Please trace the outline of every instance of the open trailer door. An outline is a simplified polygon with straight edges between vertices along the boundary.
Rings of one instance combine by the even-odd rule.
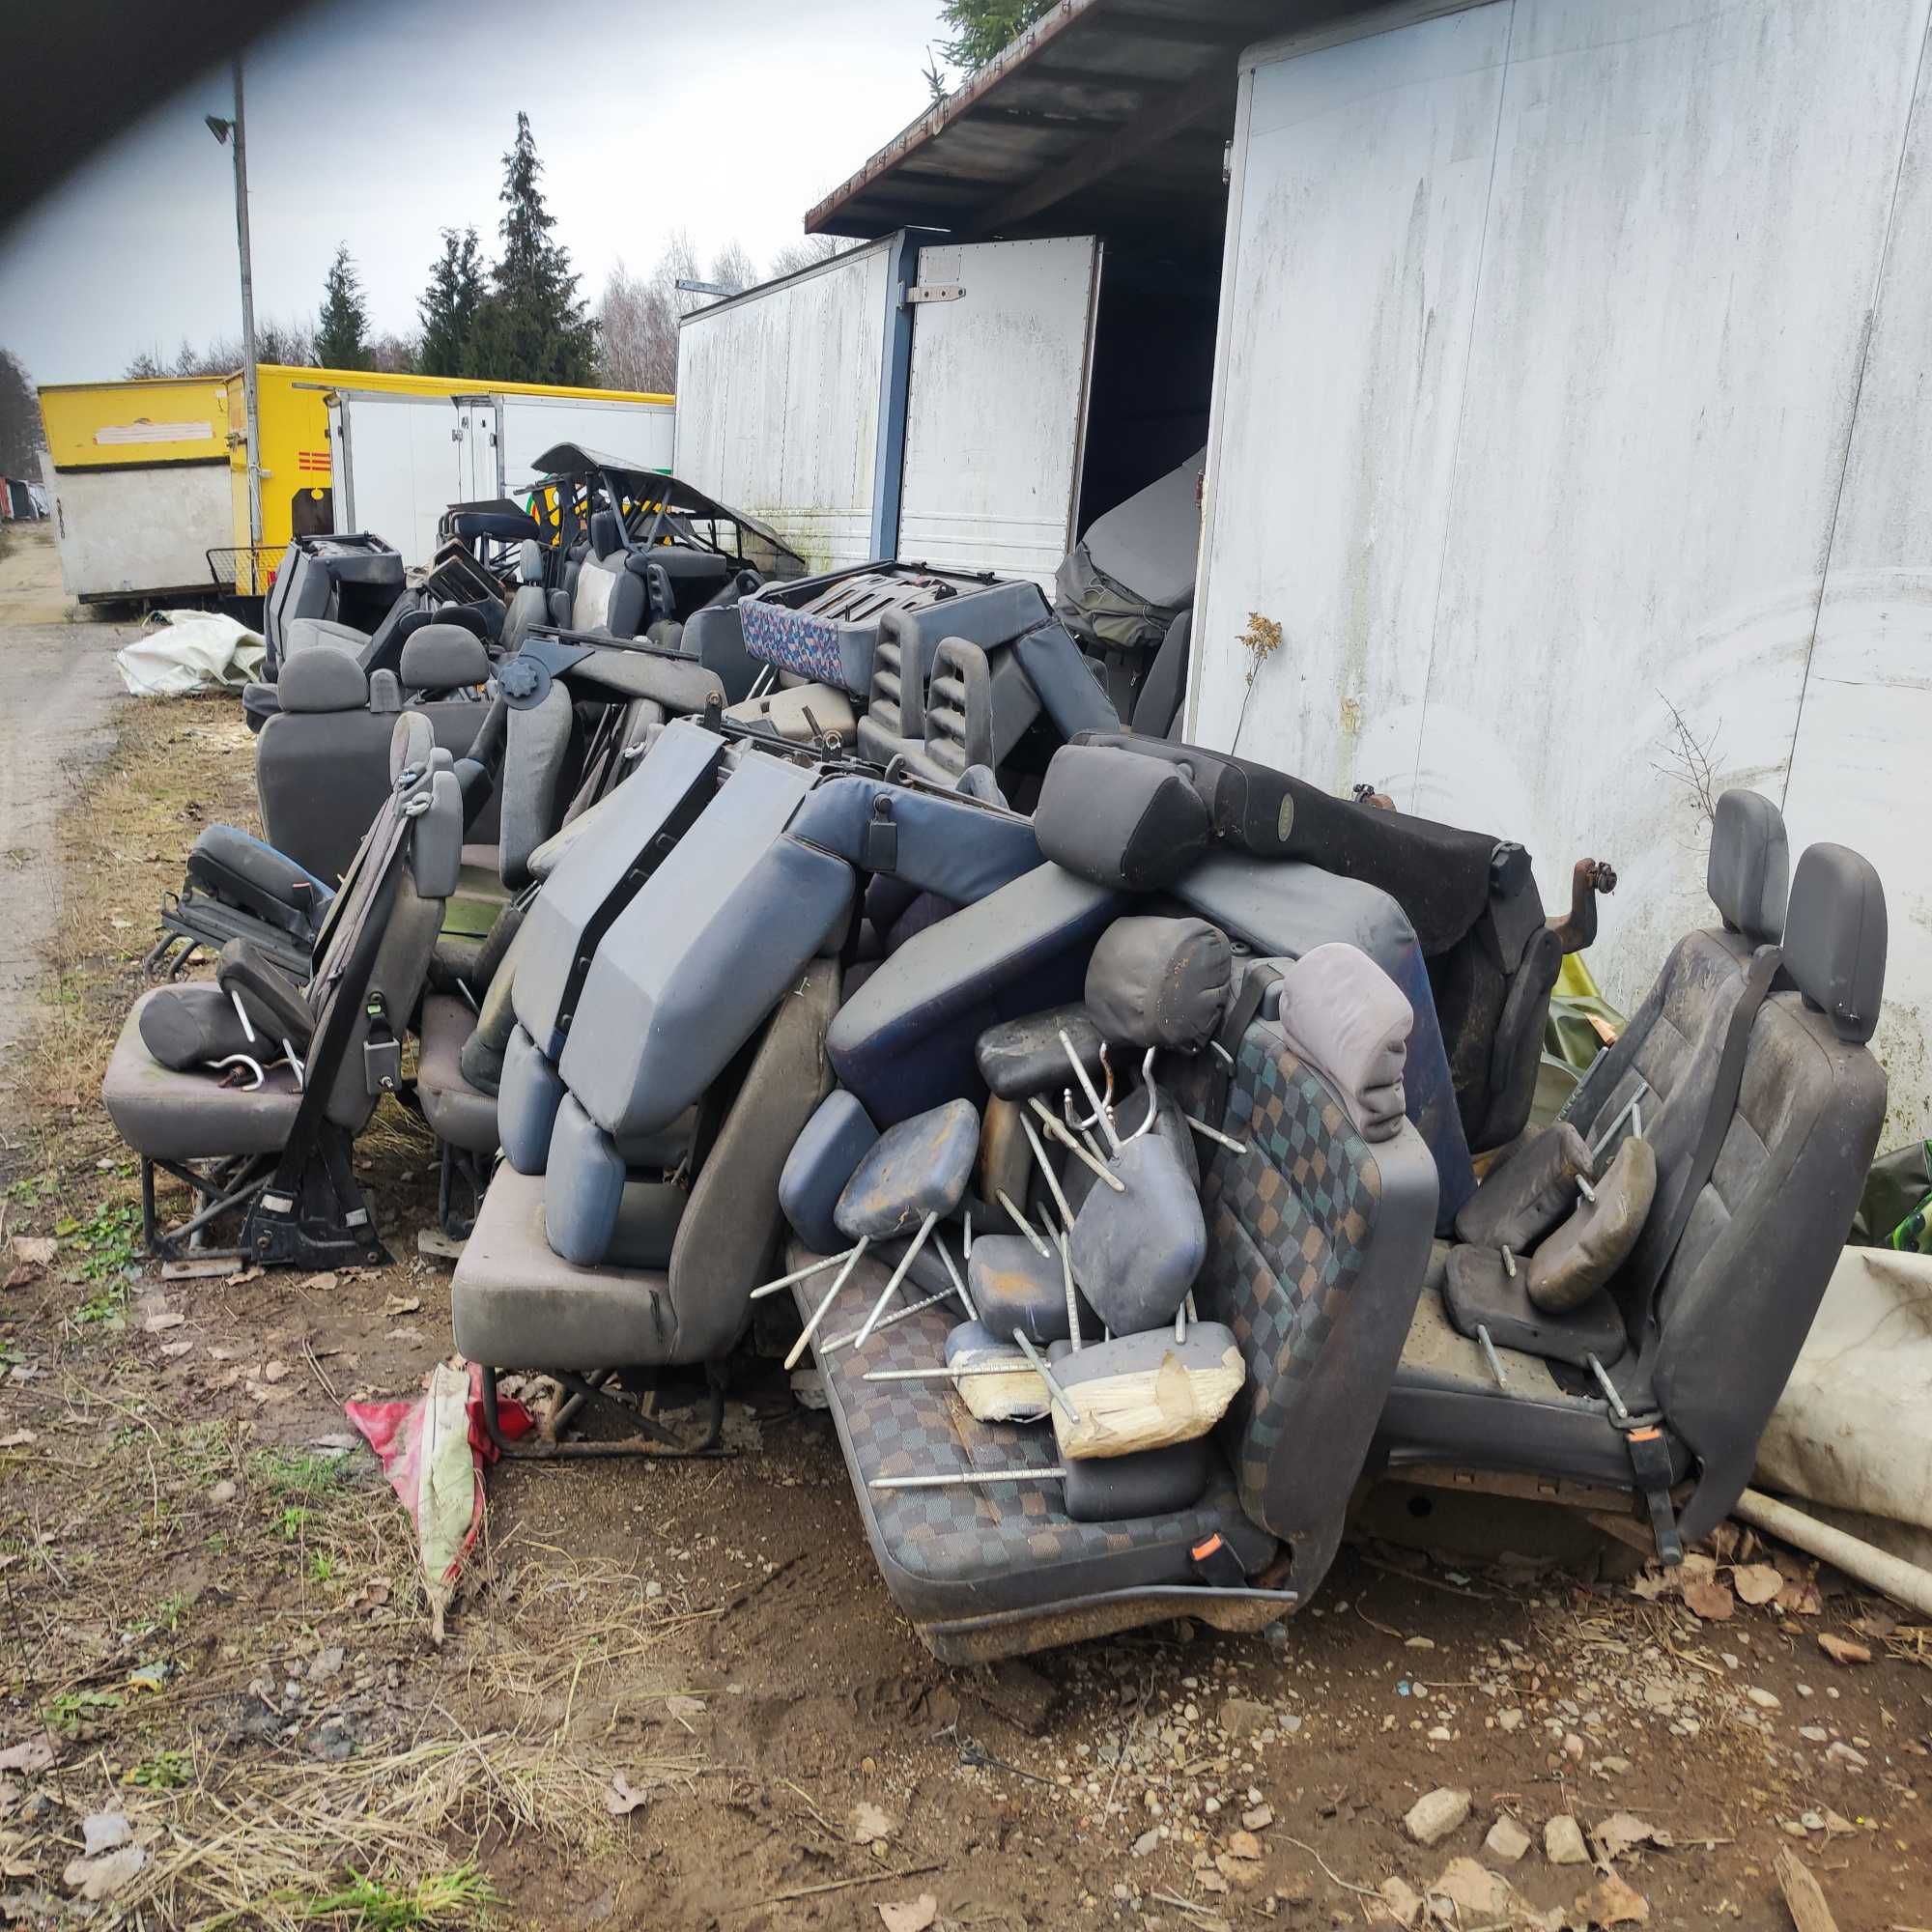
[[[1046,586],[1074,540],[1101,253],[1097,238],[1075,238],[961,245],[925,245],[919,250],[918,277],[907,293],[913,320],[896,553],[901,558],[1033,578]]]

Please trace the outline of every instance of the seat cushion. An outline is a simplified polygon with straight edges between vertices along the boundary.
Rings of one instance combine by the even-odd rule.
[[[838,1433],[874,1553],[894,1599],[915,1622],[1063,1605],[1104,1592],[1197,1583],[1190,1549],[1218,1531],[1254,1574],[1273,1556],[1274,1541],[1241,1515],[1230,1472],[1216,1446],[1208,1490],[1193,1508],[1157,1517],[1101,1523],[1077,1523],[1065,1515],[1058,1480],[887,1492],[867,1487],[876,1476],[932,1474],[970,1468],[1051,1467],[1059,1458],[1053,1435],[1043,1429],[976,1422],[943,1380],[867,1382],[869,1371],[939,1366],[954,1317],[937,1308],[877,1331],[864,1350],[844,1350],[818,1359]],[[854,1315],[877,1300],[890,1269],[866,1259],[839,1298]],[[815,1279],[794,1291],[801,1312],[807,1314],[825,1290]],[[812,1257],[795,1247],[787,1265],[802,1265]]]
[[[143,994],[129,1012],[109,1062],[103,1084],[103,1101],[118,1132],[140,1155],[182,1161],[278,1151],[286,1141],[301,1098],[293,1072],[284,1065],[270,1072],[263,1088],[252,1092],[222,1087],[212,1072],[169,1070],[150,1054],[141,1037],[141,1015],[151,1002],[171,997],[174,989],[159,986]]]
[[[475,1154],[493,1154],[497,1145],[496,1097],[478,1091],[464,1078],[460,1064],[461,1052],[475,1023],[468,1004],[455,995],[431,994],[424,1000],[421,1017],[417,1089],[426,1119],[440,1140]]]
[[[554,1254],[545,1234],[543,1176],[523,1176],[503,1164],[494,1174],[451,1285],[452,1325],[456,1347],[467,1358],[496,1367],[552,1371],[644,1365],[661,1361],[673,1328],[667,1303],[668,1277],[661,1270],[611,1266],[578,1267]]]

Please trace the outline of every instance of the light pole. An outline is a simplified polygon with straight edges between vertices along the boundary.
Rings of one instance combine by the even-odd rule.
[[[232,134],[242,323],[245,434],[251,554],[249,578],[251,589],[256,588],[254,552],[262,543],[261,474],[258,425],[257,368],[246,176],[242,61],[238,50],[233,64],[235,111],[232,121],[209,114],[204,121],[219,143],[227,144]]]

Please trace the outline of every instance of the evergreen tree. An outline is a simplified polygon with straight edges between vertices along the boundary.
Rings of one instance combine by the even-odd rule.
[[[967,71],[982,67],[1048,11],[1052,0],[942,0],[940,11],[943,22],[954,30],[954,38],[940,43],[940,51],[948,62]],[[926,78],[935,99],[944,98],[934,63],[926,71]]]
[[[490,380],[586,385],[594,381],[598,327],[577,292],[581,277],[571,270],[568,250],[551,239],[555,217],[549,213],[537,181],[542,171],[526,113],[518,112],[516,143],[504,156],[505,180],[500,198],[507,208],[500,225],[504,252],[492,270],[492,289],[480,307],[474,338],[476,373]]]
[[[367,304],[346,242],[339,245],[326,277],[324,299],[315,335],[315,350],[321,366],[349,370],[361,369],[367,361]]]
[[[484,271],[476,231],[473,226],[460,233],[453,229],[441,230],[443,252],[432,267],[430,283],[417,304],[423,325],[417,363],[422,374],[453,378],[467,375],[478,366],[474,347],[477,319],[485,297]]]

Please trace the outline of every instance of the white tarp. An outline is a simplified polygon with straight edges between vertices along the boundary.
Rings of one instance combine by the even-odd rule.
[[[1843,1252],[1794,1371],[1760,1444],[1754,1483],[1816,1507],[1814,1512],[1916,1563],[1932,1563],[1932,1257],[1873,1247],[1847,1247]]]
[[[238,689],[254,679],[266,656],[263,639],[232,617],[205,611],[164,611],[156,612],[142,635],[116,654],[116,663],[128,690],[135,696],[175,696],[223,688]]]

